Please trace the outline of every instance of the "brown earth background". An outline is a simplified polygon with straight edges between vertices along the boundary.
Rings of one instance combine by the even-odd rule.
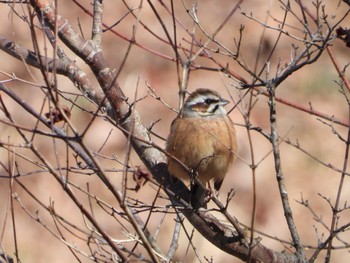
[[[303,197],[328,227],[331,221],[331,208],[322,195],[334,203],[340,179],[340,173],[323,165],[291,145],[280,143],[282,166],[286,180],[289,199],[303,245],[317,246],[318,238],[329,233],[314,217],[309,210],[297,202]],[[137,98],[144,98],[135,105],[146,126],[160,119],[152,130],[164,139],[168,135],[170,124],[176,114],[147,93],[147,82],[164,101],[176,109],[178,105],[178,81],[175,63],[133,45],[118,81],[126,95],[133,101],[137,90]],[[339,78],[328,56],[325,52],[317,62],[294,73],[277,88],[277,96],[299,105],[312,108],[347,122],[349,118],[349,107],[336,82]],[[77,262],[63,242],[58,241],[43,225],[57,233],[52,217],[15,183],[14,190],[24,208],[15,200],[16,231],[21,262]],[[239,37],[239,26],[244,25],[241,53],[247,65],[254,69],[260,39],[263,38],[264,47],[259,60],[258,69],[265,63],[266,57],[278,34],[278,30],[266,30],[263,35],[263,26],[245,16],[240,12],[252,13],[256,19],[277,27],[273,18],[281,20],[284,14],[278,1],[251,1],[244,1],[241,7],[216,38],[230,49],[235,51],[235,42]],[[345,146],[328,126],[319,121],[317,117],[278,103],[278,133],[284,138],[296,142],[312,156],[341,170],[344,162]],[[256,170],[257,193],[256,229],[275,237],[290,241],[290,236],[283,212],[274,170],[274,163],[269,142],[259,133],[252,132],[255,160],[259,164]],[[220,199],[225,200],[228,191],[235,187],[236,193],[229,206],[229,211],[241,222],[249,226],[252,213],[252,189],[251,154],[242,112],[249,101],[243,100],[229,115],[235,123],[239,144],[239,158],[229,172],[221,189]],[[39,168],[17,156],[15,158],[21,173],[26,174],[18,179],[46,205],[52,203],[56,212],[83,228],[89,225],[55,180],[48,173],[38,172]],[[11,78],[3,73],[13,74],[18,78],[31,82],[45,85],[40,71],[31,67],[26,68],[21,62],[0,51],[0,81],[12,80],[4,83],[40,112],[45,94],[39,88]],[[85,137],[85,141],[92,151],[96,151],[107,141],[98,158],[105,169],[122,169],[122,165],[103,156],[113,157],[125,161],[127,141],[122,133],[102,118],[96,118]],[[220,91],[223,97],[238,100],[244,91],[238,89],[239,83],[222,73],[200,70],[191,72],[189,83],[189,92],[203,86]],[[11,9],[11,5],[0,4],[0,33],[28,48],[33,49],[29,28]],[[14,252],[13,228],[9,210],[9,180],[0,177],[0,244],[3,251],[12,256]],[[198,1],[198,17],[203,28],[212,34],[232,8],[236,1]],[[62,0],[57,2],[59,13],[87,38],[91,36],[91,18],[72,1]],[[103,36],[102,48],[105,56],[112,68],[119,68],[129,43],[107,31]],[[54,166],[64,165],[67,159],[65,144],[38,135],[34,140],[36,146]],[[160,225],[157,239],[162,249],[167,250],[173,230],[175,214],[170,213],[164,219],[162,213],[153,213],[149,225],[150,232],[155,232]],[[192,240],[203,263],[212,257],[214,262],[241,262],[210,244],[196,231]],[[96,176],[72,174],[69,179],[79,187],[86,188],[88,183],[91,192],[112,206],[118,207],[116,201]],[[261,127],[265,132],[269,132],[269,116],[268,99],[262,95],[257,95],[250,121],[255,126]],[[169,45],[158,40],[138,25],[136,40],[143,46],[170,57],[175,57]],[[128,238],[114,217],[94,205],[96,218],[113,238],[124,240]],[[279,59],[282,65],[290,61],[292,40],[284,35],[270,60],[271,75],[275,74]],[[103,19],[106,24],[111,25],[121,18],[127,11],[121,1],[104,1],[105,9]],[[26,127],[34,127],[36,120],[1,93],[3,99],[16,122]],[[179,246],[173,262],[199,262],[192,249],[186,253],[189,241],[182,231]],[[165,36],[160,25],[148,4],[144,2],[139,18],[158,35]],[[91,114],[77,107],[73,107],[71,120],[78,131],[83,131],[92,118]],[[0,122],[0,141],[18,144],[24,142],[12,127]],[[341,68],[349,62],[349,50],[341,40],[334,40],[332,47]],[[158,188],[148,183],[137,193],[130,191],[130,195],[147,203],[152,203]],[[324,1],[330,22],[335,21],[345,13],[346,5],[338,5],[338,1]],[[136,20],[128,16],[113,29],[130,38]],[[176,17],[190,31],[193,24],[180,1],[175,1]],[[79,92],[67,78],[58,76],[59,88],[73,94],[66,96],[74,100]],[[250,76],[229,57],[220,56],[220,62],[250,81]],[[333,250],[331,262],[346,262],[350,260],[349,248]],[[275,250],[286,250],[290,247],[263,235],[261,243]],[[86,242],[79,237],[66,234],[68,242],[89,254]],[[349,180],[347,176],[341,196],[341,207],[350,199]],[[167,27],[172,28],[172,18],[158,3],[154,1]],[[79,97],[76,103],[88,111],[93,111],[97,108],[83,97]],[[189,36],[179,25],[178,32],[179,43],[188,47]],[[295,27],[301,27],[296,18],[288,20],[290,33],[302,35]],[[8,151],[0,147],[0,157],[2,165],[9,166]],[[340,214],[339,225],[349,222],[350,211],[346,210]],[[24,148],[16,147],[16,154],[22,154],[35,161],[33,155]],[[133,151],[130,160],[130,165],[134,167],[143,164]],[[122,172],[108,172],[118,188]],[[346,139],[347,133],[346,126],[334,125],[335,129]],[[88,67],[76,57],[78,65],[94,79]],[[207,60],[200,58],[195,62],[205,66],[216,66]],[[349,231],[339,235],[348,245],[350,241]],[[164,148],[165,141],[154,136],[154,142]],[[21,14],[26,7],[16,4],[14,9]],[[196,37],[205,41],[206,37],[196,28]],[[87,205],[88,201],[85,195],[76,190],[77,194]],[[81,1],[82,5],[91,11],[90,1]],[[44,52],[43,37],[38,32],[39,43]],[[68,158],[70,165],[77,164],[71,153]],[[314,13],[315,7],[307,1],[303,1]],[[39,123],[39,128],[49,133],[48,128]],[[49,110],[49,104],[45,103],[43,113]],[[28,215],[40,218],[42,225]],[[159,205],[169,204],[167,200],[160,200]],[[137,7],[136,1],[128,1],[131,6]],[[0,175],[6,175],[5,170],[0,166]],[[191,232],[191,226],[185,221],[187,231]],[[140,215],[145,219],[149,215],[146,211]],[[334,246],[344,246],[337,239]],[[185,1],[189,8],[195,2]],[[81,257],[82,262],[90,262],[86,257]],[[322,251],[319,262],[323,262],[324,253]],[[76,56],[66,50],[71,59]],[[5,119],[4,113],[0,111],[0,118]],[[48,55],[52,56],[52,49],[48,48]],[[310,256],[314,250],[310,249],[306,253]],[[129,185],[134,184],[130,174]],[[346,27],[348,18],[341,23]],[[236,103],[230,102],[231,109]],[[272,15],[267,18],[267,11]],[[293,1],[293,8],[297,9]]]

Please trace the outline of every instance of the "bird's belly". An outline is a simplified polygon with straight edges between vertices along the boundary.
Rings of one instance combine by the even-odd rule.
[[[236,148],[235,136],[233,127],[231,123],[227,124],[226,122],[222,121],[209,120],[208,122],[202,120],[195,122],[192,119],[189,124],[187,119],[181,119],[177,125],[177,129],[181,131],[181,133],[174,131],[175,137],[170,139],[170,143],[166,150],[178,159],[185,165],[192,170],[193,174],[198,174],[198,179],[204,183],[204,184],[212,178],[219,179],[223,179],[231,162],[233,161],[234,156],[231,150]],[[174,160],[170,159],[168,168],[170,173],[183,180],[189,180],[191,175],[184,167]]]

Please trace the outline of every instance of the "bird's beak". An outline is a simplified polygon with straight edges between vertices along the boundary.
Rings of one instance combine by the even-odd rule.
[[[228,100],[221,98],[219,104],[220,106],[224,106],[228,104],[230,102]]]

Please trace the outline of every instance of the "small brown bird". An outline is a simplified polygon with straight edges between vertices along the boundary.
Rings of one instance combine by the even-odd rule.
[[[198,180],[205,186],[209,180],[214,179],[214,188],[218,192],[230,165],[234,161],[237,148],[237,144],[235,130],[232,122],[228,116],[224,107],[229,101],[224,99],[215,91],[208,89],[198,89],[188,97],[180,113],[172,122],[170,134],[167,139],[166,150],[170,156],[168,159],[168,169],[170,174],[184,181],[191,180],[191,175],[197,176]],[[195,184],[191,184],[191,204],[196,210],[200,207],[206,207],[205,198],[207,194],[200,190],[201,188]],[[189,168],[190,172],[183,165]],[[182,164],[178,163],[177,158]]]

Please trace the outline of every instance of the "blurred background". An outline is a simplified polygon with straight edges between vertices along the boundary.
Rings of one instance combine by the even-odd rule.
[[[0,122],[0,141],[10,146],[0,146],[0,201],[1,250],[14,257],[14,228],[10,210],[10,183],[8,169],[13,169],[14,174],[22,173],[17,182],[13,182],[15,227],[20,257],[23,262],[73,262],[78,261],[64,243],[68,242],[80,252],[79,257],[82,262],[89,262],[89,247],[81,231],[63,229],[61,234],[58,221],[40,205],[39,201],[73,224],[90,233],[94,230],[55,180],[42,166],[30,150],[24,147],[24,140],[11,125]],[[338,137],[347,138],[348,128],[281,103],[277,103],[278,134],[285,140],[294,143],[299,148],[282,141],[280,145],[282,165],[291,206],[302,243],[310,248],[306,252],[310,256],[319,242],[326,240],[332,217],[332,208],[337,196],[347,145]],[[220,192],[220,200],[225,201],[228,192],[234,188],[235,194],[227,209],[244,225],[251,224],[253,201],[252,154],[256,167],[255,173],[257,190],[256,229],[268,235],[256,234],[264,245],[278,251],[292,251],[292,247],[274,239],[291,241],[280,198],[270,143],[260,132],[251,131],[252,148],[250,144],[244,118],[248,107],[252,107],[249,117],[250,124],[269,134],[270,128],[268,97],[255,91],[252,104],[237,80],[222,72],[197,68],[189,73],[188,92],[202,87],[214,89],[229,100],[230,117],[236,125],[239,147],[238,158],[228,173]],[[129,42],[110,31],[103,32],[102,47],[103,53],[111,68],[119,69],[126,54],[127,59],[117,80],[130,102],[138,100],[135,107],[139,112],[146,127],[152,127],[154,143],[163,148],[172,122],[178,109],[178,74],[171,46],[153,35],[128,12],[127,6],[120,1],[104,1],[103,23],[110,26],[122,19],[112,30],[129,40],[136,29],[135,44],[128,50]],[[211,41],[208,45],[215,60],[200,56],[193,61],[196,66],[218,68],[214,60],[251,83],[253,79],[234,59],[228,50],[235,53],[241,35],[239,60],[252,71],[259,72],[268,61],[268,70],[264,69],[261,75],[262,80],[273,78],[304,46],[298,39],[303,39],[305,28],[299,19],[303,15],[294,1],[287,18],[285,31],[296,38],[283,35],[269,60],[268,58],[279,34],[279,26],[285,14],[280,1],[244,1],[215,38],[226,50]],[[57,83],[64,96],[60,101],[71,109],[71,121],[78,132],[83,132],[92,123],[84,137],[84,141],[105,169],[117,188],[121,186],[122,173],[128,154],[126,137],[102,115],[92,119],[97,107],[82,95],[72,82],[64,76],[58,76]],[[349,106],[339,84],[339,76],[326,50],[317,61],[293,73],[276,89],[276,96],[291,103],[320,112],[349,124]],[[97,177],[92,174],[62,171],[83,203],[91,207],[94,215],[111,237],[127,242],[135,233],[127,226],[123,227],[117,212],[111,213],[109,206],[120,209],[115,199]],[[210,37],[234,8],[236,1],[223,0],[219,3],[215,1],[174,1],[178,46],[191,48],[191,32],[197,40],[204,43],[209,39],[193,21],[188,12],[196,5],[198,22]],[[43,115],[51,109],[46,95],[40,87],[45,84],[41,72],[0,51],[0,81]],[[192,238],[197,251],[190,249],[187,235],[182,231],[178,248],[173,259],[174,262],[224,262],[241,262],[212,245],[195,231]],[[28,11],[25,4],[0,4],[0,33],[32,51],[33,47],[30,30],[24,18]],[[77,167],[80,160],[73,155],[63,142],[47,136],[33,135],[29,131],[25,134],[54,167]],[[92,18],[74,1],[62,0],[57,3],[58,12],[87,40],[91,37]],[[162,250],[167,251],[171,241],[176,215],[158,212],[151,215],[148,226],[151,233],[158,233],[157,240]],[[126,1],[140,21],[162,39],[167,40],[164,30],[147,2],[142,2]],[[51,131],[4,94],[0,94],[16,125],[30,129],[37,128],[46,132]],[[346,262],[350,259],[349,251],[350,233],[345,231],[334,242],[331,262]],[[324,9],[329,26],[334,26],[346,14],[347,6],[336,1],[324,3],[324,8],[320,7],[319,18]],[[138,191],[129,190],[129,196],[150,205],[157,195],[158,187],[148,182]],[[153,1],[165,26],[173,37],[173,22],[168,1]],[[349,50],[340,39],[331,42],[335,57],[341,68],[349,64]],[[52,49],[40,30],[35,30],[42,53],[52,58]],[[71,59],[75,59],[80,68],[98,85],[88,66],[59,42]],[[347,208],[350,195],[348,175],[341,190],[340,207]],[[349,223],[350,212],[346,209],[339,214],[338,227]],[[127,164],[134,168],[144,165],[133,151]],[[79,1],[83,7],[91,12],[93,7],[89,1]],[[317,14],[315,4],[305,3],[312,14]],[[164,103],[150,96],[149,87],[153,89]],[[169,204],[168,199],[157,199],[159,207]],[[130,189],[136,185],[129,172],[128,182]],[[139,214],[144,221],[149,217],[149,210]],[[346,28],[350,19],[346,16],[340,25]],[[192,234],[191,225],[185,220],[186,232]],[[309,18],[309,30],[318,30]],[[106,206],[97,205],[95,197],[105,202]],[[327,34],[327,24],[323,23],[324,29],[320,34]],[[79,188],[91,192],[90,199]],[[300,204],[301,200],[308,201],[309,208]],[[1,120],[6,119],[3,109],[0,115]],[[59,128],[66,129],[64,124],[58,123]],[[318,261],[323,263],[324,251]],[[245,27],[240,35],[241,26]],[[346,69],[343,74],[348,78]],[[185,58],[186,54],[179,52]]]

